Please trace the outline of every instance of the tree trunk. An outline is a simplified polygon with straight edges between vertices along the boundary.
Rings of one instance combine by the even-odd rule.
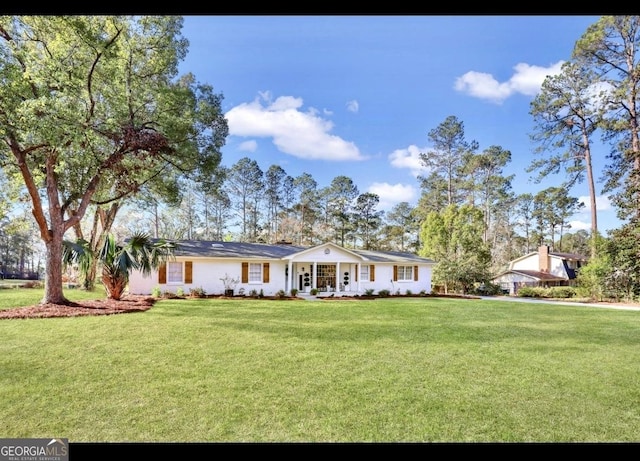
[[[84,274],[83,287],[86,291],[92,291],[95,286],[95,282],[97,275],[97,258],[92,258],[92,259],[86,273]],[[94,216],[91,233],[90,234],[89,247],[93,254],[97,254],[97,246],[95,243],[100,219],[100,207],[98,206],[94,212]]]
[[[91,262],[87,272],[83,281],[83,285],[82,286],[84,290],[88,291],[92,291],[95,287],[95,281],[97,274],[97,260],[93,259]]]
[[[45,285],[44,296],[40,304],[46,304],[50,303],[57,304],[69,304],[69,300],[64,297],[62,286],[62,234],[54,230],[50,232],[51,238],[46,244],[46,258]]]
[[[597,216],[596,191],[594,181],[591,160],[590,148],[588,146],[585,150],[585,158],[590,202],[591,226],[590,253],[591,260],[595,259],[597,255],[597,249],[596,245],[598,233]]]
[[[73,217],[66,228],[63,217],[64,213],[60,204],[58,191],[57,178],[55,167],[58,155],[52,151],[46,158],[46,190],[49,206],[50,227],[47,226],[42,207],[38,209],[34,207],[34,215],[44,238],[47,256],[45,274],[45,291],[42,304],[50,303],[57,304],[69,304],[69,300],[64,297],[62,285],[62,251],[64,234],[69,227],[73,226],[80,216]]]
[[[119,202],[113,202],[108,210],[104,210],[100,205],[97,206],[94,214],[94,218],[89,241],[90,249],[94,254],[98,254],[104,243],[107,234],[110,232],[120,206]],[[83,289],[91,292],[95,287],[95,282],[98,272],[98,266],[99,262],[97,258],[93,258],[88,269],[86,274],[84,274]]]

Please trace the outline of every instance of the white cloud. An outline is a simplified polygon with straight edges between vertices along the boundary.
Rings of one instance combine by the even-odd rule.
[[[596,208],[598,212],[612,209],[611,203],[606,196],[596,196]],[[589,196],[581,196],[577,199],[586,206],[581,210],[584,212],[590,212],[591,209]]]
[[[346,105],[348,111],[350,112],[357,113],[359,110],[359,105],[358,101],[354,100],[350,100],[352,101],[348,101]]]
[[[499,104],[509,97],[516,93],[523,94],[529,96],[535,96],[540,90],[545,78],[550,75],[555,75],[559,73],[564,61],[560,61],[548,67],[533,66],[525,63],[518,63],[514,68],[514,73],[508,81],[500,83],[491,74],[472,71],[466,73],[462,76],[457,78],[454,85],[455,90],[468,94],[475,97]]]
[[[559,61],[559,62],[549,67],[532,66],[525,63],[519,63],[514,68],[516,72],[509,81],[510,85],[513,89],[513,91],[530,96],[534,96],[539,92],[546,76],[560,74],[563,61]]]
[[[577,220],[569,221],[570,229],[567,230],[572,233],[579,230],[590,230],[591,228],[591,223]]]
[[[410,145],[407,149],[398,149],[391,153],[388,158],[392,166],[396,168],[406,168],[410,170],[412,175],[415,177],[427,171],[427,170],[421,163],[419,156],[420,152],[426,152],[426,148],[421,149],[414,145]]]
[[[403,202],[407,202],[412,203],[416,198],[417,192],[414,186],[401,184],[374,183],[368,188],[368,192],[376,194],[379,196],[380,200],[378,208],[380,210],[389,210],[398,203]]]
[[[569,232],[573,232],[584,229],[590,231],[591,227],[590,210],[590,197],[585,195],[586,196],[579,196],[577,199],[585,205],[575,216],[578,219],[568,222],[571,226]],[[610,224],[606,222],[612,220],[608,215],[612,213],[605,213],[600,216],[600,212],[613,210],[612,204],[606,196],[596,196],[596,205],[598,213],[598,227],[600,232],[610,228],[615,228],[617,227],[616,223]]]
[[[261,137],[272,138],[273,144],[282,152],[297,157],[309,160],[350,161],[366,159],[355,144],[330,133],[333,128],[332,122],[319,116],[317,110],[312,108],[305,112],[301,111],[304,100],[290,96],[282,96],[272,101],[270,93],[264,92],[252,102],[240,104],[228,111],[225,115],[228,121],[230,135],[244,137]]]
[[[500,83],[490,74],[471,71],[466,73],[461,77],[457,78],[454,87],[458,91],[466,93],[474,97],[500,103],[505,99],[512,94],[512,91],[507,83]]]
[[[257,142],[254,140],[251,140],[243,142],[238,146],[238,150],[242,151],[251,152],[255,152],[257,149]]]

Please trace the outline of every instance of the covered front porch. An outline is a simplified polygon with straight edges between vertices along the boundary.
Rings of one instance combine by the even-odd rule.
[[[334,293],[350,293],[359,291],[356,272],[359,271],[360,263],[349,263],[339,262],[333,263],[310,261],[291,264],[289,273],[293,272],[294,276],[292,278],[290,286],[302,292],[308,293],[312,290],[317,290],[318,294],[323,293],[329,294]]]
[[[309,293],[313,290],[317,290],[318,294],[337,295],[341,293],[347,294],[351,293],[355,294],[360,292],[359,279],[363,257],[351,251],[330,243],[329,243],[291,255],[287,259],[287,289],[297,289],[299,293]]]

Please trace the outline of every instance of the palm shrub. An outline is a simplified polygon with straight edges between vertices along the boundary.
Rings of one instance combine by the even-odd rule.
[[[102,269],[102,280],[108,299],[120,300],[127,286],[131,270],[140,270],[145,276],[149,276],[153,270],[158,268],[164,262],[173,257],[176,245],[163,239],[155,240],[150,238],[148,234],[139,232],[135,234],[123,243],[118,243],[113,234],[108,234],[102,247],[97,255],[93,254],[87,241],[79,240],[75,243],[64,241],[63,260],[65,265],[76,263],[80,272],[85,275],[91,265],[91,260],[97,257]]]

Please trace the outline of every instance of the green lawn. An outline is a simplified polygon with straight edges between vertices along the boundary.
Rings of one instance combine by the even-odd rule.
[[[44,289],[28,289],[15,287],[15,281],[0,281],[0,309],[23,306],[28,306],[37,304],[42,300],[44,293]],[[96,299],[104,299],[106,295],[102,286],[91,292],[79,289],[65,289],[64,294],[67,298],[73,301],[77,301],[85,299],[91,300]]]
[[[296,301],[205,299],[160,301],[147,312],[97,317],[0,320],[0,435],[11,438],[62,437],[75,442],[575,442],[640,441],[640,312],[576,306],[530,304],[514,302],[433,298],[393,298],[355,301]],[[68,298],[92,295],[78,290],[68,290]],[[0,307],[8,307],[5,295],[11,290],[0,290]],[[35,303],[43,292],[31,290]]]

